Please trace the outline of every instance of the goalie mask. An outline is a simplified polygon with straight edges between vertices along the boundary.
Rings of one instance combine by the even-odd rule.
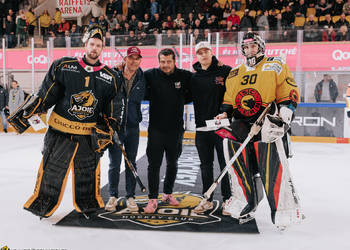
[[[241,43],[241,47],[242,53],[246,58],[246,63],[249,67],[253,67],[257,64],[264,58],[265,52],[265,43],[261,37],[256,33],[252,32],[247,32],[243,37]],[[245,52],[245,48],[251,44],[256,44],[258,47],[258,52],[253,55],[249,54],[249,55]]]
[[[100,25],[94,24],[90,26],[89,27],[84,35],[82,39],[83,43],[85,43],[91,38],[97,38],[103,41],[104,33],[103,29]]]

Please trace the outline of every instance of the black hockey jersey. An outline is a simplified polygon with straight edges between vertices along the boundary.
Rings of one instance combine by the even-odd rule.
[[[48,123],[50,127],[65,133],[86,135],[91,134],[91,129],[96,123],[101,115],[104,115],[120,124],[124,107],[124,103],[123,96],[120,92],[120,84],[119,76],[113,71],[103,64],[99,63],[93,66],[87,64],[83,58],[72,58],[64,57],[53,62],[39,90],[38,95],[42,100],[42,108],[46,110],[55,105]]]

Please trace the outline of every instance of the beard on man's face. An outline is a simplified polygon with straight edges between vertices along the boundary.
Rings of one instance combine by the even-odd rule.
[[[97,52],[93,51],[94,52],[88,52],[87,55],[88,57],[94,60],[98,58],[99,56]]]

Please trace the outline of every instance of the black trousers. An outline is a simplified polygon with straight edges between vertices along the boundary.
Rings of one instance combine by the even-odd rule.
[[[214,155],[214,148],[216,151],[219,164],[220,170],[224,169],[226,165],[223,150],[223,139],[217,135],[212,131],[205,132],[201,131],[197,131],[195,141],[201,164],[200,163],[201,172],[203,187],[203,194],[207,191],[214,181],[214,173],[213,169]],[[223,178],[221,182],[221,190],[222,196],[224,201],[230,198],[231,194],[229,179],[227,173]],[[209,200],[211,201],[213,198],[213,192]]]
[[[159,177],[160,169],[164,153],[166,157],[166,171],[163,190],[164,194],[170,194],[173,192],[173,188],[176,177],[178,165],[177,162],[182,152],[182,148],[183,130],[169,133],[165,133],[155,129],[148,129],[148,141],[147,146],[146,153],[148,160],[148,174],[149,196],[150,199],[157,199],[159,192]]]

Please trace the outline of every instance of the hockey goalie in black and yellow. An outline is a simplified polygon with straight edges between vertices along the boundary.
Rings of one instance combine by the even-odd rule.
[[[226,90],[222,107],[222,114],[218,115],[218,119],[227,117],[232,118],[231,129],[216,131],[220,135],[229,135],[224,142],[225,157],[227,162],[231,159],[248,134],[252,125],[264,110],[269,106],[269,112],[265,117],[261,130],[247,145],[239,157],[230,168],[229,173],[233,195],[228,205],[231,215],[243,222],[251,219],[258,204],[263,197],[264,189],[271,209],[271,215],[273,223],[282,228],[301,220],[303,216],[300,211],[299,198],[296,193],[294,185],[291,180],[286,155],[288,155],[288,132],[293,115],[299,101],[299,90],[289,69],[283,58],[279,57],[265,57],[265,43],[258,34],[250,32],[244,35],[241,45],[242,54],[247,58],[245,63],[231,70],[226,82]]]
[[[30,126],[28,120],[32,115],[43,113],[54,106],[48,122],[49,126],[44,139],[43,156],[38,172],[34,192],[23,207],[39,217],[50,217],[58,207],[62,198],[69,172],[72,171],[73,201],[76,211],[85,215],[105,206],[100,194],[100,158],[107,146],[112,143],[112,135],[119,126],[124,108],[123,96],[120,91],[120,81],[115,73],[105,65],[99,62],[99,57],[103,49],[103,29],[98,26],[90,26],[83,39],[85,46],[85,54],[83,58],[71,58],[65,57],[54,61],[46,75],[37,94],[30,97],[25,102],[16,112],[9,117],[9,121],[20,134]]]

